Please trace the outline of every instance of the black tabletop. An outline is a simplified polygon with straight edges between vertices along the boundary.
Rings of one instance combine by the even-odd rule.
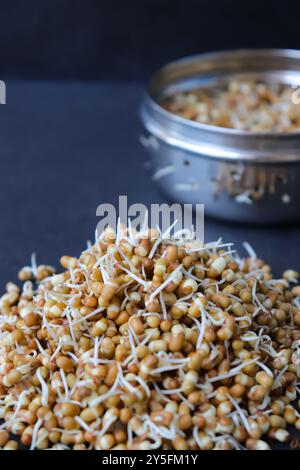
[[[97,222],[96,209],[101,202],[117,204],[119,195],[127,195],[129,203],[139,202],[147,204],[164,202],[165,198],[152,183],[149,173],[144,169],[145,155],[138,138],[141,132],[138,113],[143,87],[141,83],[49,82],[29,81],[25,82],[7,81],[7,104],[0,106],[0,134],[1,138],[0,171],[0,208],[1,212],[0,251],[0,286],[3,290],[6,280],[14,280],[18,269],[29,262],[31,253],[36,251],[38,262],[57,265],[61,254],[77,255],[86,245],[86,241],[93,238]],[[221,223],[207,218],[205,222],[205,240],[210,241],[222,236],[224,241],[235,242],[239,250],[244,239],[253,245],[258,255],[272,265],[277,277],[286,268],[300,269],[299,226],[252,227]]]

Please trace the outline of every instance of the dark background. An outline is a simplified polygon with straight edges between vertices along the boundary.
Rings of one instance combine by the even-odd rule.
[[[81,79],[131,80],[146,79],[153,70],[168,61],[189,54],[218,49],[242,47],[277,47],[300,48],[299,20],[300,6],[299,1],[283,0],[89,0],[1,0],[0,5],[0,68],[2,77],[18,77]]]
[[[142,202],[147,204],[164,201],[164,197],[157,191],[144,167],[144,154],[138,140],[141,130],[138,117],[138,111],[145,82],[154,70],[170,60],[189,54],[212,50],[239,47],[283,47],[300,48],[299,20],[300,5],[293,1],[167,0],[52,0],[0,1],[0,79],[5,79],[7,88],[7,104],[0,107],[0,285],[1,291],[7,280],[15,280],[18,269],[29,262],[31,253],[36,251],[39,262],[57,265],[61,254],[78,255],[85,246],[87,239],[92,239],[97,222],[96,209],[100,203],[117,203],[119,195],[128,195],[129,203]],[[236,242],[238,249],[245,239],[254,246],[258,254],[274,266],[276,276],[289,267],[300,269],[299,226],[282,226],[279,219],[277,227],[251,227],[220,223],[207,219],[205,227],[206,240],[210,241],[222,235],[224,240]]]

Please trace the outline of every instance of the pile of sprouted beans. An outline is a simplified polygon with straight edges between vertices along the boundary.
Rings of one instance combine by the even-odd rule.
[[[249,245],[247,258],[240,258],[231,245],[219,241],[201,246],[195,242],[163,238],[157,229],[138,234],[133,229],[123,230],[119,227],[116,233],[108,229],[77,258],[63,255],[61,262],[64,271],[56,275],[50,266],[38,266],[34,257],[31,265],[22,269],[18,276],[24,283],[22,289],[12,283],[7,284],[7,292],[1,297],[0,339],[0,446],[4,449],[17,449],[20,444],[28,449],[119,450],[141,450],[162,449],[191,450],[231,449],[268,450],[274,441],[288,442],[290,425],[300,429],[300,416],[297,410],[297,384],[299,380],[298,356],[295,346],[300,338],[300,288],[297,284],[298,274],[291,270],[285,272],[282,279],[273,279],[270,266],[259,259]]]
[[[184,118],[205,124],[251,132],[300,132],[300,117],[299,92],[291,86],[282,84],[258,82],[253,80],[241,80],[233,79],[222,85],[208,88],[197,88],[175,94],[162,100],[161,105],[167,110]]]

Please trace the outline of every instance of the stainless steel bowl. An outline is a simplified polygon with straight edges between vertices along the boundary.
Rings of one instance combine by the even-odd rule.
[[[161,99],[176,92],[202,86],[210,86],[232,78],[255,79],[292,85],[300,87],[300,51],[292,50],[240,50],[211,53],[189,57],[169,64],[156,73],[151,79],[143,100],[141,111],[141,118],[146,133],[142,139],[150,155],[153,178],[168,197],[172,200],[184,203],[204,203],[206,214],[227,220],[257,223],[270,223],[300,220],[300,133],[253,133],[207,125],[187,120],[165,110],[158,104]]]

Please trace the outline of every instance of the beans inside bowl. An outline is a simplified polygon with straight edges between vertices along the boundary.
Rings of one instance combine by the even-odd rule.
[[[176,93],[162,100],[161,104],[164,109],[184,118],[197,122],[227,128],[256,132],[294,132],[300,130],[300,107],[297,103],[297,90],[293,89],[291,85],[251,80],[240,80],[232,79],[221,85],[204,88],[200,87],[185,91]]]

